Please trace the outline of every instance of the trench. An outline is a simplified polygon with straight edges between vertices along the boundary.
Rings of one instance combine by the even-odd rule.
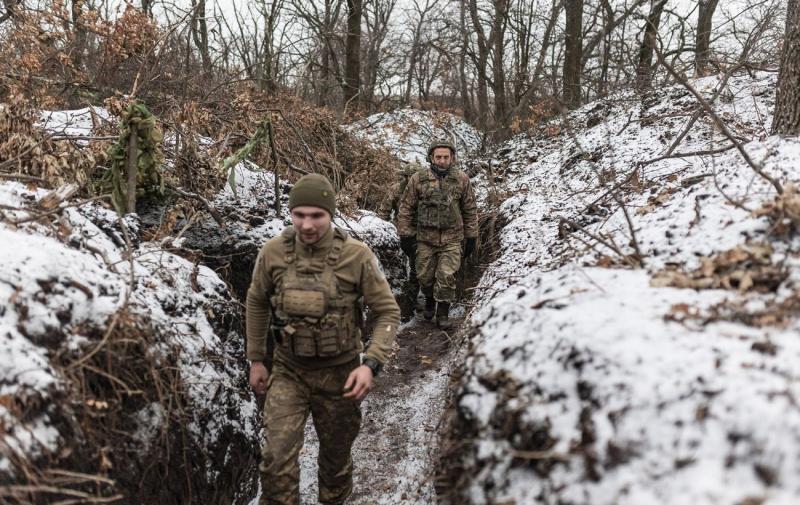
[[[399,328],[394,351],[370,394],[362,404],[362,426],[353,448],[354,472],[354,491],[348,504],[426,504],[439,502],[438,495],[444,496],[440,480],[448,476],[442,469],[444,460],[440,451],[440,440],[448,440],[452,422],[452,397],[466,352],[468,325],[467,317],[472,308],[471,295],[486,265],[496,253],[494,243],[479,246],[477,255],[465,262],[457,278],[459,301],[451,310],[453,329],[444,332],[418,314]],[[247,226],[226,223],[226,229],[219,229],[216,223],[210,220],[194,225],[186,234],[185,248],[199,254],[199,261],[215,271],[229,284],[232,295],[238,299],[243,321],[244,302],[252,271],[261,243],[246,232]],[[303,505],[317,503],[317,467],[318,441],[310,418],[306,424],[305,444],[301,452],[301,501]],[[396,276],[398,250],[378,250],[374,251],[385,268],[389,264],[387,275],[398,299],[403,280]],[[481,235],[494,237],[495,219],[486,219],[481,222]],[[243,325],[238,331],[244,340]],[[247,373],[245,362],[241,373]]]

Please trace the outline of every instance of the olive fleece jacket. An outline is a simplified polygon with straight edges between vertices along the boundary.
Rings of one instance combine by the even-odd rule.
[[[246,301],[247,358],[251,361],[264,361],[269,367],[274,359],[305,369],[314,369],[339,365],[355,358],[362,349],[358,348],[338,356],[327,358],[303,358],[295,356],[282,346],[267,342],[274,338],[269,330],[271,317],[270,299],[275,293],[286,271],[286,249],[284,243],[286,233],[293,233],[291,228],[266,242],[257,258]],[[393,344],[400,319],[400,311],[387,280],[379,268],[377,258],[364,243],[348,236],[343,245],[341,254],[334,268],[334,274],[342,291],[357,293],[362,296],[365,303],[377,316],[373,334],[364,355],[382,364],[386,361]],[[322,272],[334,238],[333,227],[317,243],[309,245],[300,242],[299,235],[295,234],[295,251],[298,270],[308,269],[314,272]]]

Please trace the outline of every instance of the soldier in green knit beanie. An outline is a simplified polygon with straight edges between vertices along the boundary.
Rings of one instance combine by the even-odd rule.
[[[262,489],[260,505],[295,505],[300,503],[300,471],[298,461],[308,414],[312,416],[320,443],[319,472],[319,503],[342,504],[353,491],[353,464],[351,449],[361,425],[360,402],[369,392],[392,348],[400,317],[400,310],[375,256],[368,247],[332,224],[335,207],[335,191],[329,180],[321,175],[313,174],[302,177],[289,192],[292,225],[266,243],[259,252],[246,302],[247,356],[250,362],[250,384],[257,395],[266,395],[264,414],[265,439],[260,466]],[[360,315],[361,299],[376,316],[376,323],[365,349],[357,319]]]

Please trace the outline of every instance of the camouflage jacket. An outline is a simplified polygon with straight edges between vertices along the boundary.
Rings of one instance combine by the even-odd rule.
[[[400,236],[416,236],[417,241],[437,246],[461,241],[465,238],[476,238],[478,234],[478,224],[477,207],[471,183],[468,176],[454,166],[445,177],[436,176],[431,169],[420,171],[412,175],[400,203],[397,228]]]
[[[287,271],[287,262],[284,238],[289,230],[285,230],[282,234],[270,239],[262,248],[257,258],[250,287],[247,293],[246,311],[247,358],[252,361],[265,361],[269,367],[274,358],[299,368],[312,369],[321,368],[343,364],[357,357],[361,349],[354,349],[336,357],[324,358],[301,358],[293,355],[280,345],[275,346],[274,335],[269,330],[272,317],[271,299],[280,289]],[[365,355],[381,363],[385,362],[392,347],[400,318],[400,311],[387,281],[380,269],[374,253],[363,243],[348,236],[344,242],[338,259],[332,269],[340,290],[362,298],[377,317],[375,328]],[[314,273],[322,273],[334,242],[334,230],[330,229],[319,242],[309,245],[301,243],[295,236],[294,260],[299,270]]]

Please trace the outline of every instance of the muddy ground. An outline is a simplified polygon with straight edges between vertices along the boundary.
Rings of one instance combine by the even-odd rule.
[[[465,312],[462,305],[453,308],[454,329],[445,333],[419,316],[402,326],[398,334],[395,354],[376,382],[376,387],[362,404],[363,420],[361,432],[354,446],[355,490],[348,504],[430,504],[436,502],[433,477],[437,456],[437,431],[445,406],[451,374],[456,366],[463,347],[462,326]],[[316,464],[318,445],[310,419],[306,429],[306,443],[301,454],[301,484],[303,504],[316,504],[317,489]]]

